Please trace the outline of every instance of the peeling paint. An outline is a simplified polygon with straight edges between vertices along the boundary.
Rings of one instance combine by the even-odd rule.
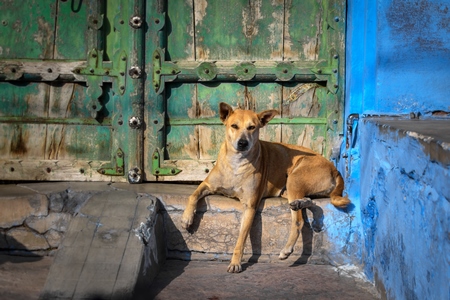
[[[314,136],[314,130],[315,130],[314,126],[308,125],[306,125],[304,130],[302,131],[298,137],[297,141],[297,145],[301,145],[306,147],[310,147],[311,144],[313,139],[312,138],[313,134]]]
[[[189,141],[186,143],[185,143],[183,148],[186,153],[187,154],[188,154],[191,159],[195,159],[195,160],[199,158],[198,155],[198,139],[197,134],[195,135],[189,135]]]
[[[195,11],[194,9],[195,20],[195,24],[196,26],[203,21],[203,19],[206,15],[206,9],[208,5],[208,4],[207,0],[195,0],[194,3]]]
[[[315,39],[311,39],[310,41],[304,44],[303,49],[303,53],[306,59],[307,60],[312,61],[316,61],[318,56],[317,47],[317,40]]]
[[[45,47],[40,55],[40,58],[52,58],[53,38],[53,30],[50,25],[42,18],[38,18],[38,31],[33,35],[34,41],[35,41],[40,45]]]
[[[290,10],[286,9],[285,10],[285,17],[284,15],[285,21],[284,25],[283,46],[283,50],[282,57],[283,55],[283,60],[298,60],[298,54],[297,54],[293,51],[292,50],[293,43],[291,38],[289,28],[290,30],[290,24],[289,24],[291,16]],[[288,3],[285,4],[288,5]]]
[[[272,18],[275,20],[268,27],[268,31],[270,32],[269,43],[269,44],[272,48],[271,55],[271,59],[276,60],[282,60],[283,56],[283,47],[284,37],[280,43],[280,33],[282,33],[283,32],[284,14],[274,13],[276,12],[272,13]]]
[[[258,20],[264,19],[263,18],[261,11],[262,0],[256,0],[252,1],[249,1],[249,7],[242,11],[242,24],[244,36],[249,39],[257,36],[259,31]]]

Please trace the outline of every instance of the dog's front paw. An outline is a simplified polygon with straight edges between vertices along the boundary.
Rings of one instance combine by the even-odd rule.
[[[237,263],[230,263],[228,267],[227,272],[232,273],[240,273],[242,270],[241,264]]]
[[[194,217],[194,213],[192,211],[192,213],[185,210],[182,216],[181,220],[181,224],[182,228],[187,229],[193,224]]]
[[[309,198],[306,198],[295,200],[289,203],[291,209],[295,211],[313,206],[314,205],[313,201]]]

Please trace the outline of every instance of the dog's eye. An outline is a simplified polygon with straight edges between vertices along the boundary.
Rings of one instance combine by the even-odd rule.
[[[231,127],[234,129],[239,129],[239,128],[236,124],[232,124]]]
[[[250,132],[250,130],[254,130],[256,127],[252,125],[247,128]]]

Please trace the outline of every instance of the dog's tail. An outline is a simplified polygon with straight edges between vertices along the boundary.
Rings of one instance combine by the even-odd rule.
[[[335,206],[340,208],[344,208],[348,206],[351,202],[346,195],[344,198],[342,195],[344,188],[344,181],[339,171],[335,170],[334,171],[334,176],[336,184],[334,190],[330,193],[331,203]]]

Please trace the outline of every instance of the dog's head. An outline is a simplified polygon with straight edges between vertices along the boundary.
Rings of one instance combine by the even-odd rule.
[[[233,110],[231,106],[225,103],[221,102],[219,106],[220,118],[222,122],[226,125],[226,142],[230,144],[236,152],[246,152],[250,150],[259,139],[259,129],[265,126],[279,111],[273,110],[268,110],[258,113],[256,113],[250,110],[245,110],[239,109]]]

